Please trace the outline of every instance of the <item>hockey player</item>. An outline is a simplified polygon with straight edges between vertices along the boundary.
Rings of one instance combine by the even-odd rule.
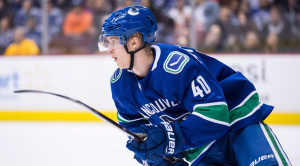
[[[113,74],[111,80],[112,97],[118,110],[118,119],[120,124],[135,133],[147,135],[143,143],[139,143],[134,140],[127,141],[127,148],[136,154],[134,158],[142,164],[155,166],[159,165],[186,166],[188,161],[192,166],[213,165],[267,166],[284,165],[291,165],[286,155],[273,132],[263,121],[272,111],[273,107],[259,101],[259,96],[252,83],[239,72],[235,71],[217,60],[191,48],[159,43],[154,44],[157,27],[155,19],[150,10],[141,6],[131,6],[119,10],[111,14],[105,21],[103,25],[103,34],[100,35],[98,44],[100,51],[107,51],[117,64],[119,68]],[[176,162],[171,162],[164,156],[172,156],[176,158]]]

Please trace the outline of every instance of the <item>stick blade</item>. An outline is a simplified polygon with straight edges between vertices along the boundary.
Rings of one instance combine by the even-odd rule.
[[[34,90],[18,90],[14,91],[14,93],[44,93],[44,91]]]

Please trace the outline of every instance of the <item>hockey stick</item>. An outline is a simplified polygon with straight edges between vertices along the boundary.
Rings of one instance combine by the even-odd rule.
[[[85,107],[86,108],[92,113],[99,118],[103,120],[116,127],[117,129],[122,131],[129,135],[132,139],[139,143],[144,141],[147,137],[147,135],[145,134],[135,134],[126,128],[120,125],[111,119],[104,115],[100,112],[89,106],[85,104],[80,101],[73,99],[69,97],[58,94],[53,93],[49,92],[42,91],[36,90],[16,90],[18,91],[14,91],[14,93],[41,93],[48,94],[60,97],[74,102]],[[177,161],[182,159],[180,159],[174,158],[170,156],[164,156],[164,159],[171,163],[175,163]]]
[[[36,90],[16,90],[18,91],[14,91],[14,93],[41,93],[48,94],[60,97],[74,102],[85,107],[86,108],[92,113],[99,118],[114,126],[118,129],[126,133],[127,134],[136,141],[140,143],[141,142],[142,142],[144,138],[140,135],[138,137],[138,135],[131,132],[131,131],[124,127],[120,125],[111,119],[101,113],[93,108],[85,104],[80,101],[73,99],[69,97],[58,94],[53,93],[49,92],[42,91]]]

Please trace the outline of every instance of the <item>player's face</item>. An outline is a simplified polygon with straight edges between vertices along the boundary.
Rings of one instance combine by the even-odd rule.
[[[110,53],[112,58],[114,58],[114,62],[116,62],[118,67],[122,69],[127,68],[129,67],[130,63],[130,56],[126,51],[124,47],[124,46],[119,43],[121,38],[112,36],[113,37],[108,37],[108,39],[109,43],[107,52]]]

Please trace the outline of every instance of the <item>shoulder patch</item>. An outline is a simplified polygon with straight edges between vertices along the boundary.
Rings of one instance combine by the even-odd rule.
[[[181,72],[189,60],[189,57],[186,55],[182,53],[177,51],[174,51],[170,53],[164,63],[164,69],[165,71],[173,74],[177,74]]]
[[[121,77],[122,73],[122,69],[118,68],[114,73],[111,78],[111,82],[114,83]]]

